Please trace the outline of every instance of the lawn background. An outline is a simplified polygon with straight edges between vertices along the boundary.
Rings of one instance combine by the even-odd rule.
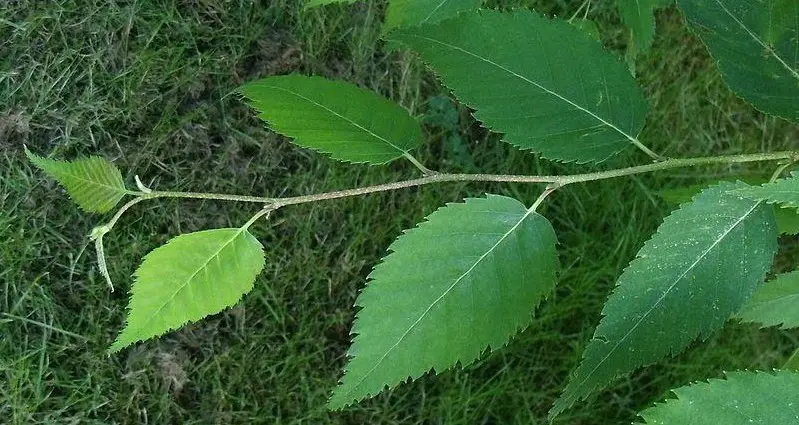
[[[537,312],[531,326],[507,346],[470,367],[423,378],[341,412],[327,412],[323,406],[344,364],[355,297],[370,269],[397,235],[443,204],[488,192],[508,194],[530,204],[542,188],[531,185],[454,183],[285,208],[252,229],[266,247],[267,266],[251,292],[236,308],[109,357],[104,353],[123,323],[130,276],[145,253],[180,233],[244,223],[255,207],[216,202],[166,200],[137,205],[105,239],[111,273],[118,290],[110,293],[99,273],[85,235],[103,218],[81,213],[58,187],[27,164],[21,147],[66,159],[95,153],[114,160],[131,185],[135,174],[155,188],[283,196],[298,195],[412,177],[419,173],[403,161],[386,167],[343,165],[293,145],[268,131],[231,91],[240,83],[262,76],[295,72],[345,80],[382,93],[421,117],[431,111],[429,99],[445,92],[409,53],[386,54],[378,37],[384,4],[371,2],[303,11],[299,1],[280,0],[259,2],[229,0],[47,1],[5,1],[0,19],[0,423],[280,424],[541,424],[599,320],[599,311],[617,276],[671,208],[658,197],[660,190],[711,181],[727,175],[769,174],[772,170],[762,165],[680,170],[568,187],[550,198],[543,210],[559,234],[562,269],[558,290]],[[734,97],[725,87],[705,50],[685,27],[680,13],[674,7],[658,14],[658,36],[651,54],[640,59],[636,75],[652,104],[642,141],[663,155],[678,157],[740,153],[795,148],[799,133],[795,125],[761,114]],[[665,396],[668,389],[698,379],[722,376],[724,370],[779,367],[799,341],[799,333],[730,324],[724,331],[673,359],[640,371],[559,417],[558,424],[616,424],[632,422],[636,411]],[[459,126],[448,132],[429,126],[430,142],[416,155],[429,166],[440,170],[509,173],[572,173],[644,162],[648,158],[636,152],[597,167],[553,164],[509,147],[474,123],[465,110],[458,110]],[[590,17],[598,22],[605,44],[621,54],[627,39],[613,1],[593,1]],[[488,1],[498,7],[532,7],[551,16],[570,17],[582,2],[558,0]],[[775,271],[789,270],[799,257],[794,238],[784,238]]]

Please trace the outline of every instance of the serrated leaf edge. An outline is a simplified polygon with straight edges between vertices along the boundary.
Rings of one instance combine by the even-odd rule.
[[[264,252],[263,245],[245,228],[223,228],[203,231],[208,232],[218,230],[238,230],[238,232],[221,246],[188,280],[177,288],[173,293],[158,309],[153,315],[155,315],[171,302],[173,302],[175,297],[187,286],[194,276],[202,270],[226,248],[238,238],[243,235],[251,237],[254,241],[258,242],[258,247],[262,255]],[[144,339],[140,338],[120,345],[119,339],[128,328],[128,320],[130,313],[130,303],[126,309],[126,316],[125,325],[115,340],[106,352],[110,355],[118,352],[127,347],[134,344],[152,339],[178,329],[189,323],[193,323],[197,321],[189,320],[170,328],[158,335],[154,335]],[[144,266],[145,262],[158,250],[167,246],[182,235],[179,235],[169,240],[166,244],[154,249],[145,256],[141,264],[137,270]],[[240,296],[233,304],[219,311],[224,311],[236,305],[243,297],[246,293]],[[132,297],[135,284],[131,288],[130,297]],[[153,318],[151,316],[146,324]],[[138,328],[146,327],[143,325]]]
[[[435,304],[443,298],[465,276],[506,238],[532,215],[538,214],[533,208],[528,208],[516,199],[500,195],[486,194],[486,198],[465,198],[463,202],[450,202],[446,204],[427,216],[414,227],[403,230],[394,242],[406,235],[414,232],[429,223],[432,216],[438,212],[450,207],[468,204],[471,201],[478,201],[485,200],[495,197],[511,199],[519,204],[525,211],[521,219],[507,232],[483,255],[463,274],[445,292],[434,301],[412,327],[408,329],[398,342],[393,345],[384,355],[380,361],[388,355],[389,351],[394,349],[401,341]],[[404,379],[393,384],[387,384],[374,394],[367,392],[363,398],[354,398],[339,405],[331,405],[332,395],[328,400],[327,407],[332,410],[341,410],[364,399],[376,396],[386,390],[395,388],[402,384],[416,379],[432,371],[434,375],[453,368],[468,366],[480,358],[465,363],[460,358],[453,365],[442,370],[437,370],[433,367],[415,374],[410,374]],[[532,323],[525,323],[517,328],[509,338],[498,347],[493,347],[488,343],[483,352],[492,351],[505,346],[520,332],[529,327]],[[381,264],[392,254],[393,243],[388,248],[389,254],[385,255],[375,267],[376,268]],[[550,297],[548,293],[533,306],[533,312],[544,301]],[[354,330],[359,319],[357,313],[352,329]],[[343,374],[337,384],[336,390],[341,386],[343,378]],[[353,385],[355,389],[366,377],[365,375],[359,382]],[[353,343],[358,333],[351,333]],[[353,357],[348,348],[347,357]],[[379,364],[379,361],[370,371],[374,370]],[[372,278],[370,273],[367,279]]]
[[[548,414],[550,420],[553,419],[561,413],[569,409],[578,401],[586,398],[591,394],[602,388],[607,387],[599,384],[590,387],[588,392],[583,396],[575,398],[563,399],[565,392],[558,398]],[[762,201],[756,201],[755,205],[740,219],[718,239],[711,247],[711,249],[714,247],[728,234],[763,203]],[[730,182],[721,182],[718,184],[709,186],[693,196],[691,201],[680,204],[680,208],[692,203],[705,191],[711,188],[730,184]],[[654,305],[638,322],[622,339],[627,338],[644,320],[654,309]],[[658,303],[673,289],[675,284],[687,274],[687,271],[659,298]],[[665,219],[658,228],[650,239],[645,242],[644,246],[648,245],[654,236],[661,232],[661,228],[666,224]],[[709,337],[709,334],[700,334],[693,339],[703,341]],[[683,350],[676,351],[670,348],[667,356],[673,356],[683,351]],[[625,268],[622,275],[631,267],[633,261],[640,257],[636,253],[636,256]],[[656,362],[642,363],[637,369],[656,363]],[[617,284],[608,299],[617,292],[618,286]],[[607,354],[598,364],[602,364],[611,354]],[[702,255],[702,259],[710,252],[709,248]],[[597,370],[598,366],[589,373],[589,377]],[[695,267],[699,260],[697,260],[688,269]],[[583,385],[587,381],[586,377],[579,385]],[[621,342],[618,342],[611,352],[615,350]],[[624,375],[624,374],[614,376],[617,378]],[[605,317],[603,308],[602,317]],[[672,215],[671,214],[665,218],[667,219]],[[643,246],[639,252],[645,248]],[[591,341],[595,340],[592,337]]]
[[[620,148],[599,159],[588,159],[584,160],[559,158],[537,151],[535,147],[521,146],[512,141],[505,139],[503,132],[495,130],[484,123],[480,116],[480,108],[473,104],[462,100],[445,82],[429,61],[425,60],[417,53],[418,59],[435,74],[436,78],[441,85],[448,88],[453,97],[459,102],[472,110],[469,114],[479,123],[481,127],[493,133],[503,135],[502,141],[509,144],[522,151],[530,151],[547,160],[566,164],[570,163],[581,164],[596,164],[604,162],[629,148],[629,144]],[[593,113],[550,90],[488,59],[451,45],[434,40],[429,38],[405,34],[457,49],[476,58],[496,66],[512,75],[532,84],[537,88],[564,101],[597,120],[603,125],[607,125],[630,142],[630,144],[640,143],[638,137],[643,129],[643,125],[635,136],[630,135]],[[390,38],[391,33],[402,29],[417,28],[430,25],[439,25],[447,21],[458,19],[465,14],[474,13],[496,12],[495,10],[482,8],[474,10],[461,11],[456,16],[431,24],[397,27],[386,34],[387,42],[397,45],[404,45],[401,41]],[[564,22],[569,27],[581,34],[584,38],[597,44],[597,48],[606,49],[600,42],[592,38],[576,27],[563,20],[543,16],[534,11],[523,9],[519,12],[515,9],[510,13],[533,13],[538,17],[553,22]],[[619,57],[615,57],[615,61],[626,68],[626,66]]]
[[[82,204],[69,190],[56,174],[45,168],[50,165],[68,165],[72,166],[81,161],[96,161],[109,165],[111,169],[113,179],[117,181],[111,183],[119,183],[119,186],[111,185],[107,183],[94,180],[89,180],[82,176],[67,172],[59,171],[58,174],[62,174],[91,186],[99,186],[111,192],[117,192],[118,196],[114,203],[115,206],[125,195],[132,194],[132,192],[126,188],[120,170],[111,162],[100,156],[89,156],[70,161],[66,160],[57,160],[37,155],[24,146],[24,151],[29,160],[40,170],[58,182],[58,183],[67,193],[70,199],[82,209],[87,212],[105,213],[109,211],[113,206],[106,208],[97,207],[93,209]]]
[[[309,146],[299,143],[302,139],[290,135],[279,129],[274,127],[268,119],[262,117],[262,121],[266,122],[271,130],[290,139],[292,143],[302,148],[317,152],[328,156],[340,162],[352,164],[385,165],[409,154],[411,149],[404,150],[399,147],[387,139],[362,126],[356,122],[326,106],[315,101],[301,94],[285,88],[266,84],[263,84],[261,80],[257,80],[240,87],[237,91],[246,101],[249,106],[258,112],[259,115],[264,113],[257,108],[254,100],[244,93],[244,89],[249,86],[259,86],[282,91],[308,102],[328,112],[345,121],[349,124],[388,145],[397,151],[398,155],[380,162],[364,160],[360,161],[340,157],[335,153],[322,148]],[[369,93],[377,97],[382,101],[390,102],[406,112],[408,112],[404,107],[386,98],[378,93],[338,80],[324,79],[325,81],[336,84],[343,87],[352,87]],[[312,79],[322,77],[310,77],[299,74],[289,74],[296,76]]]

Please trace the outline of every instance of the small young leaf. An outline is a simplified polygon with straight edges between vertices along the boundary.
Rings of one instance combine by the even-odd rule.
[[[364,398],[378,394],[387,386],[394,386],[410,378],[416,378],[432,369],[439,372],[458,364],[465,366],[473,362],[488,348],[496,350],[508,342],[510,337],[529,325],[534,307],[555,287],[558,262],[555,249],[556,237],[548,220],[511,198],[489,194],[487,198],[468,199],[462,204],[451,204],[436,211],[416,228],[407,231],[390,246],[391,253],[371,272],[369,282],[355,304],[361,307],[352,330],[354,337],[344,375],[328,406],[337,410]]]
[[[388,5],[383,31],[386,32],[398,27],[407,25],[432,24],[457,15],[458,12],[477,9],[483,2],[483,0],[391,0]]]
[[[37,167],[58,181],[65,189],[74,202],[87,212],[105,213],[111,210],[128,192],[125,187],[122,175],[115,165],[106,159],[94,156],[73,161],[64,161],[45,158],[32,153],[26,147],[25,152],[30,161]]]
[[[716,60],[725,81],[733,91],[762,111],[795,121],[799,121],[799,57],[796,53],[799,47],[799,0],[679,0],[679,5],[684,12],[689,24],[706,45],[711,54]]]
[[[255,278],[264,266],[263,246],[246,229],[226,228],[198,232],[177,236],[164,245],[149,253],[135,273],[136,279],[131,288],[127,324],[108,351],[115,352],[133,343],[155,337],[233,306],[243,295],[252,290]]]
[[[748,187],[737,192],[742,195],[752,199],[763,200],[769,203],[778,203],[786,207],[799,208],[799,173],[793,172],[790,177],[782,179],[756,187]]]
[[[630,30],[630,40],[628,50],[628,55],[634,59],[637,55],[648,51],[654,39],[655,33],[655,19],[654,12],[657,8],[666,6],[674,2],[674,0],[619,0],[618,5],[622,19]]]
[[[595,390],[605,386],[617,377],[681,351],[696,338],[706,339],[744,305],[768,272],[777,247],[777,236],[772,209],[761,202],[743,199],[729,192],[747,185],[727,182],[703,190],[690,204],[685,204],[666,218],[654,236],[648,241],[618,279],[617,286],[603,308],[603,317],[584,353],[582,362],[570,379],[562,395],[550,412],[551,416],[555,416]]]
[[[640,415],[648,425],[750,425],[754,424],[771,425],[799,425],[799,373],[788,371],[774,371],[773,373],[761,372],[727,372],[725,380],[715,379],[690,385],[673,390],[677,398],[668,400],[643,411]]]
[[[799,328],[799,270],[789,273],[783,274],[760,286],[737,316],[742,322],[759,323],[764,327],[779,326],[783,329]]]
[[[239,90],[248,99],[251,106],[259,112],[259,117],[268,122],[274,131],[295,139],[295,144],[329,154],[332,158],[353,163],[383,164],[406,155],[408,151],[419,146],[423,139],[422,126],[399,105],[372,92],[344,82],[328,80],[320,77],[308,77],[297,75],[289,75],[264,78],[244,85]]]
[[[476,109],[474,116],[492,130],[505,133],[505,140],[522,149],[530,149],[549,159],[583,162],[599,162],[619,152],[631,144],[640,144],[636,138],[642,127],[648,106],[639,88],[623,63],[598,42],[566,21],[542,17],[531,11],[518,11],[511,13],[484,10],[476,12],[464,12],[439,24],[393,30],[388,36],[391,41],[401,43],[418,52],[462,102]]]

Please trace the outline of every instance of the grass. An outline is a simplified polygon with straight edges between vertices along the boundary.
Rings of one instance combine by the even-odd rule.
[[[406,163],[378,169],[333,163],[268,132],[231,92],[238,84],[259,76],[292,72],[319,74],[350,81],[385,94],[420,116],[427,110],[427,99],[442,92],[436,81],[407,53],[385,54],[377,40],[381,7],[372,3],[302,12],[298,1],[272,0],[256,6],[248,2],[212,0],[104,2],[98,0],[38,2],[21,0],[4,6],[0,16],[0,250],[0,422],[12,424],[63,423],[382,424],[541,424],[591,335],[604,300],[617,277],[670,208],[657,197],[658,190],[709,181],[728,175],[771,172],[766,166],[720,167],[670,172],[571,187],[552,196],[544,210],[558,231],[563,269],[557,291],[538,311],[532,325],[506,348],[483,358],[478,365],[425,377],[339,413],[323,408],[344,364],[355,297],[369,271],[395,237],[441,205],[488,191],[510,194],[530,204],[539,187],[505,184],[451,184],[287,208],[253,229],[266,247],[267,267],[250,295],[236,308],[109,358],[104,352],[123,323],[129,277],[144,254],[178,233],[243,223],[254,211],[253,207],[214,202],[168,201],[137,205],[105,240],[117,292],[109,293],[84,236],[102,219],[81,213],[54,184],[29,167],[21,150],[24,143],[37,152],[65,157],[96,153],[114,159],[130,183],[136,173],[151,187],[286,196],[393,180],[416,175]],[[730,94],[703,48],[684,26],[676,9],[659,13],[658,38],[651,54],[641,60],[637,71],[652,106],[642,140],[658,152],[677,157],[784,149],[793,146],[799,132],[791,124],[759,113]],[[698,379],[720,376],[725,369],[778,367],[799,341],[799,333],[733,325],[675,358],[638,372],[563,415],[557,424],[629,423],[639,409],[664,396],[668,389]],[[588,167],[556,165],[514,150],[480,128],[461,110],[461,126],[454,130],[468,149],[469,160],[485,171],[525,173],[574,172]],[[598,2],[592,12],[609,47],[623,48],[625,36],[612,2]],[[454,171],[466,165],[446,158],[445,137],[431,130],[431,142],[417,153],[431,167]],[[503,7],[534,6],[546,13],[569,17],[580,1],[493,1]],[[786,238],[776,268],[784,271],[799,260],[795,242]],[[633,152],[604,168],[647,160]]]

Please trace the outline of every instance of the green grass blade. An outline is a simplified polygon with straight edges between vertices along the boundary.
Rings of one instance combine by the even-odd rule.
[[[797,348],[792,354],[783,366],[782,368],[786,370],[790,370],[792,371],[799,372],[799,348]]]
[[[799,121],[799,57],[796,53],[799,48],[799,3],[795,0],[679,0],[679,4],[691,26],[717,61],[725,81],[734,92],[760,110],[794,121]]]
[[[245,294],[252,290],[255,279],[264,266],[263,246],[245,229],[228,228],[203,231],[181,235],[149,253],[135,273],[136,279],[130,290],[130,300],[126,325],[108,351],[115,352],[133,343],[155,337],[233,306]]]
[[[566,21],[546,18],[529,11],[506,13],[485,10],[477,12],[466,12],[435,25],[398,29],[389,34],[388,39],[403,44],[418,52],[462,102],[476,110],[475,116],[491,130],[504,133],[506,141],[522,149],[532,150],[549,159],[582,162],[600,162],[633,144],[641,146],[637,136],[643,126],[648,106],[641,91],[623,63],[594,39]]]
[[[70,161],[55,160],[39,156],[33,153],[26,148],[25,152],[30,161],[37,167],[55,179],[65,188],[71,199],[83,209],[88,212],[104,213],[110,211],[129,192],[125,187],[122,175],[116,166],[108,160],[96,156]]]
[[[423,140],[421,125],[404,109],[395,103],[372,92],[347,83],[316,77],[290,75],[266,78],[248,83],[239,89],[262,119],[275,131],[291,138],[298,145],[328,154],[334,159],[355,163],[384,164],[406,155],[408,151],[419,146]]]
[[[754,424],[785,425],[799,425],[799,373],[787,371],[774,371],[773,373],[761,372],[731,372],[726,374],[726,379],[713,379],[672,390],[678,398],[665,401],[640,413],[646,424],[655,425],[750,425]]]
[[[799,270],[789,273],[780,275],[759,287],[752,297],[736,317],[743,322],[758,323],[764,327],[779,326],[783,329],[799,328]]]
[[[726,321],[743,306],[766,276],[777,248],[776,227],[772,209],[760,201],[742,199],[728,192],[746,185],[742,183],[722,183],[704,190],[690,203],[684,205],[667,217],[655,235],[648,241],[618,279],[617,286],[603,308],[603,317],[583,355],[583,361],[569,380],[567,387],[550,412],[550,416],[555,416],[595,390],[606,386],[618,377],[682,351],[696,338],[704,339],[723,326]]]
[[[329,403],[330,408],[337,409],[380,392],[387,386],[392,387],[410,378],[416,378],[432,369],[439,372],[458,364],[469,365],[488,348],[496,350],[506,344],[514,334],[529,325],[534,307],[555,287],[558,262],[555,248],[556,236],[548,220],[511,198],[489,194],[487,198],[468,199],[463,204],[451,204],[436,211],[416,228],[407,231],[390,246],[391,253],[370,274],[370,281],[355,303],[361,307],[352,330],[354,337],[344,375]]]
[[[308,9],[321,6],[338,3],[353,3],[358,0],[309,0],[304,4],[304,9]]]

